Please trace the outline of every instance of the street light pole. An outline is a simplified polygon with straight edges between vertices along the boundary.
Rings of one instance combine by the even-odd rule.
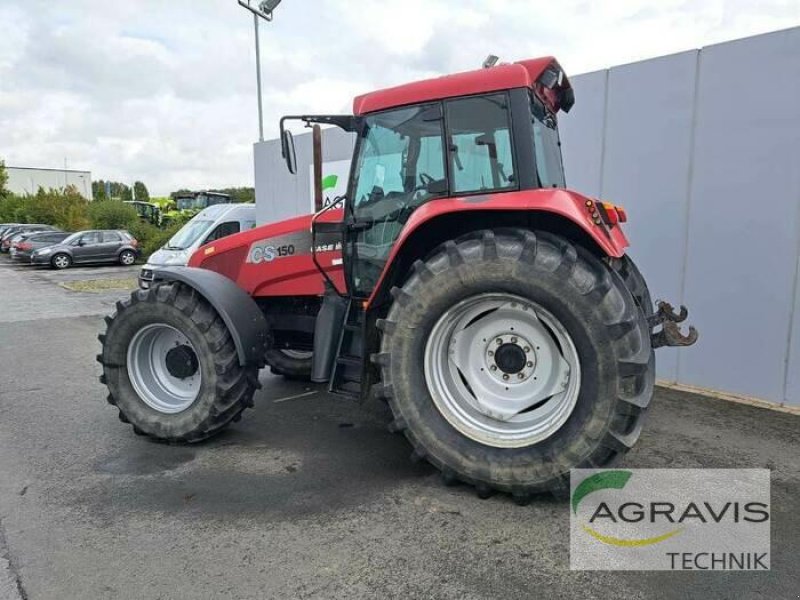
[[[267,22],[272,21],[272,12],[277,7],[281,0],[263,0],[256,6],[251,5],[251,0],[238,0],[239,5],[253,13],[255,38],[256,68],[259,135],[259,141],[264,142],[262,93],[261,76],[260,46],[259,27],[259,18],[264,18]]]
[[[261,73],[260,51],[259,28],[259,17],[255,12],[253,14],[255,37],[256,74],[257,86],[258,117],[259,131],[259,141],[263,143],[264,139],[263,117],[262,98]]]

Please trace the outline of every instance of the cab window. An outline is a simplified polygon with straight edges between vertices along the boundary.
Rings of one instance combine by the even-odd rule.
[[[504,93],[451,100],[446,103],[446,119],[447,123],[452,194],[498,191],[516,188],[515,167],[512,152],[508,98]]]
[[[549,112],[538,98],[533,95],[531,99],[532,105],[534,143],[536,167],[540,187],[565,188],[565,180],[561,152],[561,146],[557,126],[556,118]]]

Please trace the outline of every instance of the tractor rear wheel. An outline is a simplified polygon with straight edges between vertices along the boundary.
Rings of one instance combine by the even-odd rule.
[[[402,431],[414,447],[413,457],[424,458],[441,470],[446,482],[459,480],[474,485],[482,498],[496,490],[508,492],[523,504],[535,493],[550,491],[560,496],[568,491],[570,468],[606,466],[630,449],[638,438],[652,393],[654,367],[646,321],[622,279],[601,260],[558,236],[521,230],[482,231],[447,243],[425,262],[417,261],[410,279],[393,291],[394,301],[386,319],[378,323],[383,332],[381,352],[373,357],[381,369],[383,389],[394,415],[393,430]]]
[[[253,406],[253,396],[259,386],[257,367],[241,367],[235,346],[226,325],[208,302],[191,287],[178,283],[163,283],[144,290],[133,291],[129,300],[118,302],[114,316],[106,318],[107,332],[98,336],[103,348],[97,360],[104,366],[100,381],[109,387],[108,402],[118,408],[120,421],[131,424],[135,432],[161,441],[193,443],[212,436],[237,419],[245,408]]]
[[[313,352],[288,349],[271,349],[267,351],[266,360],[273,374],[279,375],[291,380],[300,380],[305,381],[310,380],[311,375]]]
[[[646,318],[652,315],[654,311],[654,307],[649,289],[645,280],[634,261],[627,254],[619,259],[612,259],[612,267],[620,276],[643,312]]]

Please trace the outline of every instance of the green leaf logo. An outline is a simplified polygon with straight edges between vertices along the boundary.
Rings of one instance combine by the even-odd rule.
[[[571,502],[574,514],[577,514],[577,508],[582,499],[594,492],[604,489],[622,489],[626,485],[632,474],[630,471],[618,470],[598,473],[588,477],[580,483],[573,493]]]
[[[571,505],[574,513],[577,514],[577,509],[581,501],[587,496],[594,492],[605,489],[623,489],[633,474],[629,471],[621,470],[614,470],[594,474],[583,480],[576,488],[572,495]],[[586,525],[582,525],[582,529],[600,542],[610,545],[625,547],[638,547],[647,546],[667,540],[680,532],[681,528],[675,529],[654,537],[627,539],[602,534]]]
[[[321,183],[322,187],[322,191],[335,188],[337,184],[338,180],[338,176],[334,174],[327,176],[323,178]]]

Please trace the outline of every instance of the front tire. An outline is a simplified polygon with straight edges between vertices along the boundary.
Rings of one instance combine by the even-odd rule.
[[[115,315],[106,318],[107,332],[98,336],[103,348],[98,360],[104,367],[100,380],[109,388],[108,402],[118,408],[120,420],[133,426],[134,431],[160,441],[189,443],[198,442],[214,435],[238,418],[245,409],[253,406],[253,395],[259,387],[257,367],[241,367],[231,335],[223,321],[209,303],[191,287],[178,283],[162,283],[147,289],[133,291],[129,300],[117,303]]]
[[[119,257],[119,261],[121,265],[126,266],[130,266],[136,263],[136,254],[129,250],[125,250],[120,253]]]
[[[62,270],[67,268],[71,266],[72,262],[71,258],[68,254],[64,253],[58,253],[52,257],[50,263],[53,269]]]
[[[441,470],[446,481],[459,480],[474,485],[482,498],[497,490],[508,492],[523,504],[535,493],[550,491],[562,496],[569,488],[569,469],[607,466],[636,443],[653,390],[654,370],[646,321],[620,277],[594,256],[556,235],[518,230],[484,231],[445,244],[427,262],[416,262],[414,272],[401,288],[393,289],[394,300],[386,320],[379,323],[384,333],[380,353],[373,358],[381,368],[384,389],[395,418],[392,429],[402,431],[413,445],[415,458],[424,458]]]

